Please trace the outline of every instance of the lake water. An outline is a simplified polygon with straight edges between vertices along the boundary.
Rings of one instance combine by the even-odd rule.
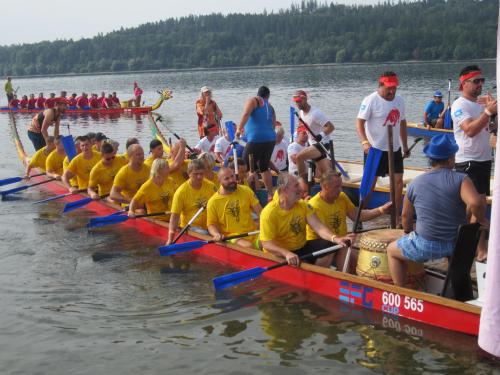
[[[0,248],[0,374],[138,374],[177,373],[292,374],[337,372],[350,373],[433,373],[488,374],[499,371],[497,366],[479,356],[475,338],[364,310],[264,279],[244,284],[221,295],[215,295],[211,283],[213,276],[229,272],[228,268],[189,256],[177,259],[173,265],[158,256],[156,249],[163,239],[146,237],[130,229],[114,226],[89,235],[84,226],[91,213],[84,210],[61,216],[62,202],[33,206],[31,202],[51,194],[36,187],[0,204],[1,243]],[[453,78],[452,98],[457,95],[457,75],[463,63],[388,65],[353,65],[149,73],[114,75],[13,79],[21,94],[66,90],[80,92],[117,91],[121,99],[129,99],[132,83],[136,79],[145,92],[143,98],[150,105],[156,98],[155,91],[167,87],[173,89],[174,97],[159,109],[169,126],[194,145],[196,141],[196,116],[193,108],[201,86],[210,85],[226,120],[239,121],[245,99],[255,94],[258,86],[265,84],[271,88],[271,101],[281,122],[288,128],[291,96],[296,89],[306,89],[311,103],[322,109],[336,126],[335,141],[337,159],[359,160],[361,153],[353,125],[361,99],[376,89],[376,80],[381,71],[391,68],[399,74],[401,82],[400,94],[406,99],[408,121],[420,121],[424,105],[438,88],[446,95],[448,78]],[[139,116],[103,117],[77,116],[64,118],[73,135],[99,130],[124,144],[127,137],[137,136],[145,147],[151,139],[147,118]],[[0,126],[5,130],[0,142],[0,178],[20,175],[22,170],[9,135],[13,120],[17,124],[28,152],[34,151],[25,134],[26,126],[31,116],[0,114]],[[480,62],[484,69],[487,89],[494,84],[495,62]],[[425,166],[419,143],[407,165]]]

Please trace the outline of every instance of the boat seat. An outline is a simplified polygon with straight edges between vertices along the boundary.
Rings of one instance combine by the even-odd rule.
[[[474,223],[459,226],[455,249],[450,260],[447,274],[441,294],[442,296],[451,298],[460,301],[467,301],[473,299],[473,294],[472,281],[470,273],[479,240],[479,233],[480,223]]]

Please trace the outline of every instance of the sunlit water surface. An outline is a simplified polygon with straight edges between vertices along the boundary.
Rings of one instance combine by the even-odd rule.
[[[89,234],[84,226],[92,212],[83,210],[61,216],[61,201],[35,206],[30,203],[51,193],[36,187],[0,204],[1,243],[0,248],[0,374],[78,374],[233,373],[238,374],[277,373],[417,373],[491,374],[499,368],[478,355],[476,339],[354,307],[264,279],[244,284],[225,293],[215,295],[211,282],[212,277],[231,271],[225,266],[209,262],[206,258],[185,256],[171,260],[159,258],[156,249],[163,239],[141,235],[131,228],[111,227]],[[155,90],[168,87],[174,90],[174,97],[159,109],[170,128],[187,138],[192,145],[196,142],[194,104],[202,85],[210,85],[226,119],[238,122],[245,99],[254,94],[259,85],[266,83],[272,90],[271,100],[281,121],[288,129],[290,98],[295,89],[305,89],[310,95],[311,103],[320,107],[336,126],[335,141],[337,158],[357,160],[362,156],[353,126],[360,100],[375,89],[377,74],[389,67],[373,65],[333,66],[212,71],[193,71],[100,76],[15,79],[20,94],[66,90],[80,92],[116,91],[122,99],[130,97],[131,83],[136,79],[145,90],[144,98],[148,104],[156,99]],[[419,120],[423,107],[436,88],[446,92],[448,77],[456,78],[462,64],[402,64],[391,67],[399,73],[402,83],[400,92],[407,101],[407,120]],[[127,137],[136,136],[146,148],[151,138],[147,117],[138,116],[104,117],[79,116],[64,119],[73,135],[99,130],[124,144]],[[15,121],[29,154],[33,151],[24,131],[31,116],[0,114],[0,126],[5,130],[0,142],[0,179],[23,173],[9,134]],[[426,166],[419,143],[408,164]],[[489,86],[494,79],[494,63],[482,62]],[[172,135],[163,127],[166,137]]]

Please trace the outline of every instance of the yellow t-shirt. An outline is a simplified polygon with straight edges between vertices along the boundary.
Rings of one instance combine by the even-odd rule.
[[[142,185],[133,198],[133,200],[137,202],[140,207],[145,205],[148,213],[166,212],[170,211],[173,197],[175,192],[172,179],[168,176],[161,186],[156,185],[151,178],[149,179]],[[167,216],[160,216],[159,219],[167,219]]]
[[[47,146],[45,146],[34,153],[33,157],[30,159],[29,166],[31,168],[37,168],[43,171],[47,170],[46,169],[46,164],[47,156],[45,152]]]
[[[148,166],[151,169],[153,162],[155,159],[151,154],[149,157],[144,160],[144,164]],[[162,159],[166,160],[165,158]]]
[[[334,203],[330,204],[326,202],[317,194],[312,198],[308,202],[313,208],[320,221],[330,229],[335,235],[344,236],[347,234],[347,212],[355,208],[354,204],[353,204],[345,193],[342,191]],[[319,238],[318,236],[308,224],[307,226],[307,240],[311,240]]]
[[[140,171],[138,172],[133,171],[128,164],[120,169],[116,175],[114,179],[113,185],[118,187],[122,189],[121,194],[130,201],[136,193],[142,185],[142,184],[148,180],[150,172],[150,168],[145,165],[142,166]]]
[[[94,166],[99,162],[101,158],[101,154],[92,150],[92,155],[90,159],[86,159],[83,157],[83,153],[78,154],[69,164],[67,169],[73,173],[77,177],[78,185],[78,189],[83,189],[87,188],[91,171]]]
[[[189,164],[189,160],[185,160],[182,165],[180,169],[174,172],[170,173],[169,172],[169,177],[171,177],[174,182],[174,185],[176,189],[182,185],[186,180],[187,172],[187,168]],[[169,160],[169,166],[171,166],[173,162]]]
[[[70,162],[67,156],[66,156],[63,161],[63,172],[67,170],[70,163]],[[78,185],[78,181],[76,176],[74,176],[74,177],[70,179],[70,185],[74,187],[77,187]]]
[[[252,208],[259,203],[252,190],[246,186],[238,185],[237,190],[229,195],[221,195],[218,191],[209,199],[207,207],[207,225],[217,225],[223,235],[228,236],[254,231],[256,227],[255,223],[252,218]]]
[[[126,160],[122,157],[117,155],[110,166],[105,166],[101,160],[93,167],[90,173],[89,183],[88,186],[92,188],[98,187],[98,193],[100,196],[109,195],[114,179],[118,172],[123,166],[127,164]]]
[[[311,206],[303,200],[299,200],[290,210],[286,211],[281,208],[278,199],[272,199],[262,211],[260,217],[260,241],[267,241],[273,240],[278,245],[290,251],[296,251],[303,247],[306,243],[306,218],[313,214],[314,212]]]
[[[213,183],[205,179],[204,179],[200,189],[196,190],[191,187],[189,180],[183,183],[176,191],[174,195],[171,210],[172,213],[180,214],[180,226],[184,227],[188,222],[203,205],[206,205],[211,196],[217,191]],[[192,224],[194,226],[207,229],[207,215],[205,209]]]
[[[64,152],[61,154],[57,153],[57,150],[53,150],[47,157],[46,162],[46,171],[52,173],[59,175],[63,175],[63,164],[65,157],[66,159],[66,155]]]

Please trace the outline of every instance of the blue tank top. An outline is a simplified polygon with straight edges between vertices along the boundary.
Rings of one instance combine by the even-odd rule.
[[[264,100],[264,105],[256,108],[251,114],[247,122],[244,127],[248,142],[256,143],[260,143],[269,142],[275,141],[276,137],[273,127],[273,109],[269,104],[267,100]]]
[[[417,177],[412,181],[407,190],[407,196],[414,207],[417,218],[416,225],[416,230],[417,234],[427,240],[440,241],[455,241],[457,233],[458,226],[467,223],[466,212],[466,205],[462,200],[460,195],[461,185],[466,175],[446,168],[439,168],[425,173]]]

